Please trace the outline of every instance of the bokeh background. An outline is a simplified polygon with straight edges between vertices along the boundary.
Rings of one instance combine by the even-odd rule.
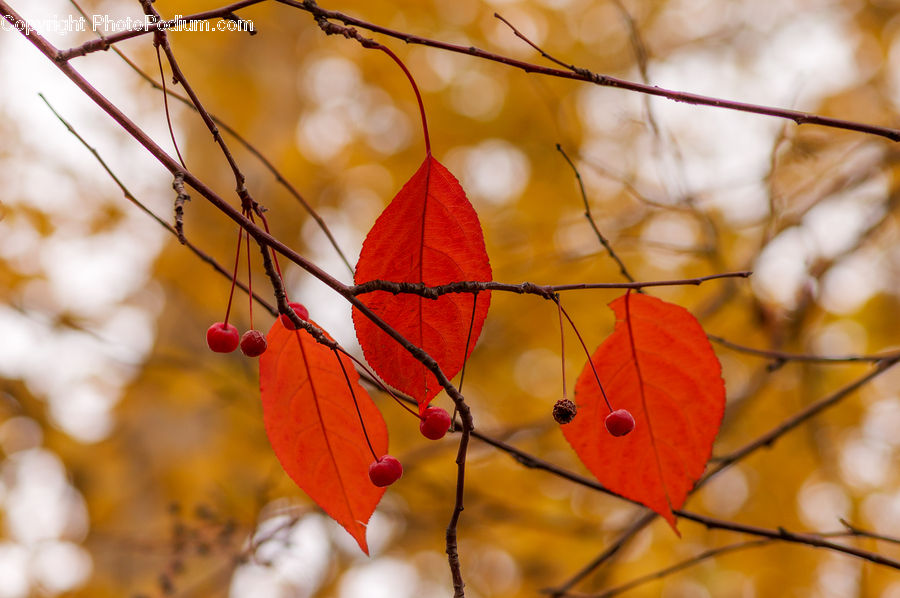
[[[391,452],[405,463],[406,476],[388,490],[369,527],[371,559],[294,486],[275,461],[262,428],[255,359],[208,352],[204,330],[224,315],[229,283],[132,204],[36,94],[41,93],[97,150],[138,200],[172,222],[172,178],[14,31],[1,31],[0,56],[0,598],[47,596],[428,598],[452,595],[443,541],[455,487],[455,439],[424,441],[414,420],[373,389],[391,430]],[[897,145],[880,138],[645,97],[628,92],[523,73],[499,64],[379,37],[406,62],[423,92],[435,155],[459,177],[481,217],[496,281],[554,283],[622,281],[587,221],[575,177],[555,146],[559,142],[579,167],[596,224],[637,279],[666,279],[752,268],[753,279],[651,291],[692,311],[710,332],[746,346],[825,355],[869,354],[896,349],[900,340],[900,225]],[[900,126],[900,3],[891,0],[669,1],[607,0],[340,0],[322,4],[391,28],[539,62],[541,58],[492,15],[497,11],[543,48],[567,63],[654,85],[890,126]],[[353,264],[367,229],[425,155],[414,97],[402,73],[387,57],[342,38],[324,36],[307,13],[269,2],[240,12],[260,33],[184,32],[169,35],[180,64],[209,110],[253,142],[315,207]],[[808,531],[840,531],[840,518],[885,535],[900,536],[900,372],[887,372],[835,407],[725,473],[689,500],[688,508],[740,522]],[[471,446],[460,549],[468,597],[527,597],[564,581],[603,550],[636,515],[636,507],[521,465],[487,445]],[[584,472],[549,415],[562,390],[557,310],[538,298],[495,293],[484,333],[466,371],[465,390],[479,429],[575,472]],[[900,596],[897,572],[810,547],[777,544],[724,555],[630,591],[629,597]],[[728,389],[728,410],[714,453],[723,455],[867,371],[868,364],[779,364],[717,345]],[[744,537],[682,522],[680,540],[659,520],[575,589],[591,594]],[[228,137],[254,196],[267,206],[274,234],[343,281],[352,276],[316,224],[255,157]],[[112,52],[99,52],[72,64],[171,152],[162,95]],[[186,166],[238,206],[230,169],[196,114],[174,100],[168,107]],[[343,346],[357,350],[348,305],[310,276],[291,266],[284,273],[290,291]],[[230,266],[238,236],[235,225],[196,197],[186,206],[185,235],[219,261]],[[612,291],[566,293],[563,301],[592,349],[612,330]],[[58,48],[75,47],[93,34],[52,30],[78,10],[63,0],[12,1]],[[157,81],[160,77],[149,35],[117,46]],[[89,14],[141,18],[138,2],[83,2]],[[167,18],[216,7],[217,2],[158,0],[154,5]],[[586,359],[568,330],[565,368],[570,388]],[[250,327],[246,296],[237,295],[233,316],[240,329]],[[855,545],[899,558],[897,545],[860,539]],[[253,324],[266,331],[273,319],[257,306]],[[254,288],[269,288],[256,261]]]

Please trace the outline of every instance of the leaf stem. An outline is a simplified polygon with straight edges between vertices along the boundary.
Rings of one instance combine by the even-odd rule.
[[[426,155],[431,156],[431,147],[423,101],[417,85],[412,75],[406,66],[398,56],[391,50],[387,47],[379,43],[369,40],[372,46],[384,52],[392,58],[399,66],[403,71],[410,83],[416,96],[421,118],[425,143]],[[368,43],[363,43],[364,47],[369,47]]]

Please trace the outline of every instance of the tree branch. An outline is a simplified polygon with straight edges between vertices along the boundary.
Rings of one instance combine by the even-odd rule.
[[[616,88],[665,98],[676,102],[734,110],[790,120],[798,124],[812,124],[870,134],[900,142],[900,130],[891,128],[823,116],[805,112],[729,100],[686,92],[672,90],[595,73],[587,69],[567,64],[564,70],[541,66],[494,53],[471,46],[462,46],[398,31],[359,19],[340,12],[322,9],[312,0],[276,0],[283,4],[309,12],[317,19],[329,19],[401,40],[409,44],[416,44],[467,55],[499,63],[531,73],[593,83],[597,85]]]

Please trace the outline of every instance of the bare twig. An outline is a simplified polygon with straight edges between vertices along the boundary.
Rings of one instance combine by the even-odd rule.
[[[824,548],[858,557],[871,562],[900,570],[900,562],[875,553],[831,542],[820,535],[794,532],[781,528],[773,529],[736,523],[702,515],[677,508],[673,513],[680,518],[700,523],[710,529],[720,529],[743,533],[759,537]],[[594,480],[579,475],[549,463],[501,441],[488,437],[476,432],[474,436],[512,455],[519,462],[528,467],[541,469],[584,486],[609,494],[615,494]],[[565,592],[555,589],[550,591],[551,595],[560,595]],[[642,519],[637,523],[643,523]]]
[[[654,580],[658,580],[701,563],[706,560],[734,552],[754,548],[768,546],[782,539],[768,538],[739,542],[706,550],[693,557],[685,559],[673,565],[645,575],[635,578],[630,581],[596,594],[559,594],[572,598],[611,598]],[[900,543],[900,539],[876,534],[855,527],[841,520],[847,531],[814,534],[822,539],[829,538],[862,537],[881,539],[889,542]]]
[[[743,447],[719,459],[697,483],[689,495],[694,493],[720,472],[764,447],[771,446],[782,436],[823,411],[838,404],[842,400],[872,380],[885,372],[900,361],[899,355],[893,359],[880,362],[872,371],[808,407]],[[647,513],[646,517],[640,520],[614,543],[614,550],[606,549],[596,558],[565,582],[554,588],[547,590],[552,596],[560,596],[605,562],[639,531],[658,517],[655,513]],[[583,485],[598,489],[596,484],[590,479],[587,484],[577,480],[570,475],[563,475],[556,472],[554,466],[542,468]],[[515,454],[517,461],[526,457]],[[679,511],[673,511],[677,515],[681,516]],[[609,493],[604,487],[602,491]]]
[[[490,52],[471,46],[462,46],[409,34],[371,23],[339,12],[322,9],[312,0],[276,0],[280,3],[309,12],[318,20],[325,19],[364,29],[399,39],[407,43],[423,45],[472,56],[500,63],[531,73],[589,82],[599,85],[652,95],[683,103],[728,109],[790,120],[798,124],[811,124],[866,133],[887,138],[893,141],[900,141],[900,130],[891,128],[823,116],[811,113],[729,100],[697,94],[672,90],[595,73],[587,69],[562,62],[543,51],[544,56],[562,66],[567,70],[545,67]],[[62,52],[58,50],[51,58],[59,62],[65,62],[75,57],[110,48],[111,44],[175,26],[179,23],[226,17],[238,9],[259,3],[265,0],[244,0],[225,7],[184,17],[179,21],[160,21],[147,26],[108,36]],[[13,23],[25,21],[8,13],[5,17]]]
[[[680,517],[703,525],[709,529],[721,529],[770,539],[828,549],[850,555],[877,564],[900,570],[900,562],[880,554],[833,542],[818,534],[814,534],[793,532],[781,527],[774,529],[765,528],[732,522],[724,521],[695,513],[684,511],[677,511],[676,514]]]
[[[328,19],[398,39],[410,44],[417,44],[463,54],[503,64],[530,73],[588,82],[600,85],[662,97],[678,102],[720,108],[763,115],[790,120],[798,124],[811,124],[860,132],[884,137],[893,141],[900,141],[900,130],[892,128],[827,117],[811,113],[735,101],[672,90],[595,73],[587,69],[566,64],[564,70],[541,66],[494,53],[471,46],[464,46],[431,39],[391,29],[336,11],[322,9],[312,0],[276,0],[283,4],[309,12],[317,19]],[[546,54],[547,58],[559,64],[565,63]]]
[[[199,258],[211,266],[218,272],[230,280],[232,274],[208,254],[184,237],[178,226],[179,222],[176,215],[176,223],[174,227],[154,213],[134,196],[103,159],[95,148],[88,144],[86,140],[75,130],[73,126],[58,113],[43,95],[38,94],[48,107],[66,128],[94,157],[122,192],[125,199],[149,216],[161,226],[176,237],[184,245]],[[278,311],[256,292],[251,295],[255,301],[273,315],[277,315]],[[246,293],[250,292],[249,288],[243,282],[237,281],[237,286]],[[179,192],[183,193],[183,181]],[[176,174],[176,183],[178,178]]]
[[[308,272],[342,296],[362,314],[385,332],[428,369],[458,406],[462,420],[471,422],[471,412],[464,399],[434,359],[425,351],[409,341],[356,298],[348,287],[251,221],[170,156],[116,106],[105,97],[66,61],[56,61],[59,50],[39,34],[4,0],[0,0],[0,12],[9,22],[22,24],[20,33],[47,58],[54,60],[55,64],[68,78],[167,169],[175,176],[180,173],[184,177],[184,181],[226,216],[241,226],[262,246],[270,247]],[[25,35],[26,28],[30,31],[30,35]]]
[[[559,598],[567,595],[567,591],[603,564],[617,555],[623,547],[656,518],[656,513],[645,509],[627,528],[620,533],[617,539],[608,546],[596,557],[563,583],[556,587],[544,589],[543,592],[548,594],[554,598]]]
[[[887,542],[900,545],[900,538],[876,533],[857,527],[846,520],[842,518],[840,522],[846,529],[850,533],[855,536],[863,537]]]
[[[210,112],[210,117],[216,125],[232,137],[260,162],[297,202],[301,204],[309,215],[315,221],[352,276],[355,270],[338,244],[333,234],[325,221],[299,191],[263,153],[231,126]],[[198,110],[188,97],[182,96],[166,86],[164,81],[158,82],[115,46],[109,46],[111,50],[117,54],[132,70],[151,85],[168,96],[176,99],[193,110]],[[82,16],[90,18],[76,0],[70,0]],[[101,31],[95,31],[99,38],[105,39]]]
[[[267,1],[265,0],[243,0],[217,9],[181,17],[177,20],[159,20],[149,24],[145,27],[138,27],[90,41],[76,47],[63,51],[57,50],[54,56],[49,57],[58,62],[67,62],[73,58],[83,56],[98,51],[106,51],[114,44],[125,40],[160,31],[186,23],[209,20],[217,18],[232,18],[236,10]],[[10,18],[14,13],[10,12],[3,15],[12,23],[20,22],[25,23],[24,19],[16,15]]]
[[[201,103],[198,97],[179,66],[164,29],[158,29],[155,33],[155,44],[163,49],[173,74],[173,78],[184,88],[196,110],[206,125],[222,152],[233,172],[236,184],[236,192],[240,198],[245,209],[258,204],[251,197],[245,185],[245,178],[217,126]],[[152,0],[139,0],[146,14],[161,23],[162,17],[153,6]],[[167,104],[167,95],[163,92],[163,97]],[[184,168],[184,164],[179,152],[179,158]],[[160,63],[161,75],[163,69]]]
[[[176,199],[174,203],[175,224],[174,229],[180,243],[187,244],[183,229],[183,220],[184,206],[190,199],[184,188],[184,181],[183,177],[180,173],[175,175],[172,185],[173,189],[176,193]]]
[[[442,295],[454,293],[470,293],[488,290],[537,295],[551,300],[556,293],[566,291],[596,289],[641,289],[649,287],[699,285],[707,281],[728,278],[747,278],[753,274],[749,271],[722,273],[688,279],[684,279],[622,283],[580,283],[560,285],[540,285],[528,282],[513,284],[490,281],[463,281],[430,287],[421,283],[402,283],[380,280],[375,280],[349,287],[348,292],[353,296],[378,291],[384,291],[396,294],[404,293],[415,294],[430,299],[436,299]]]
[[[870,372],[828,396],[813,403],[791,417],[783,421],[768,432],[725,456],[719,458],[716,463],[698,482],[695,489],[701,487],[712,477],[731,465],[763,447],[769,447],[781,437],[826,409],[835,405],[854,392],[895,365],[900,361],[900,355],[895,355],[891,358],[880,361]]]
[[[673,565],[645,575],[635,578],[630,581],[606,590],[597,594],[555,594],[556,597],[585,598],[611,598],[654,580],[658,580],[701,563],[706,560],[737,551],[770,545],[776,541],[774,539],[764,538],[750,541],[739,542],[707,550],[693,557],[681,561]]]
[[[707,334],[709,340],[735,351],[773,360],[777,363],[782,362],[794,361],[818,363],[842,363],[865,362],[877,362],[888,361],[900,357],[900,350],[878,355],[862,355],[826,356],[809,354],[757,349],[738,344],[718,336]]]
[[[572,169],[576,178],[585,209],[584,214],[599,241],[613,260],[618,264],[621,273],[625,278],[631,282],[636,282],[627,270],[623,262],[615,252],[608,241],[599,229],[592,215],[583,182],[580,172],[564,150],[558,142],[555,147]]]

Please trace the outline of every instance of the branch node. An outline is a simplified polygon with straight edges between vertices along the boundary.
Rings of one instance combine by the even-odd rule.
[[[175,176],[172,185],[177,194],[174,205],[175,221],[175,230],[178,240],[184,246],[187,242],[183,229],[184,204],[190,201],[190,197],[186,192],[184,186],[184,174],[179,172]]]

